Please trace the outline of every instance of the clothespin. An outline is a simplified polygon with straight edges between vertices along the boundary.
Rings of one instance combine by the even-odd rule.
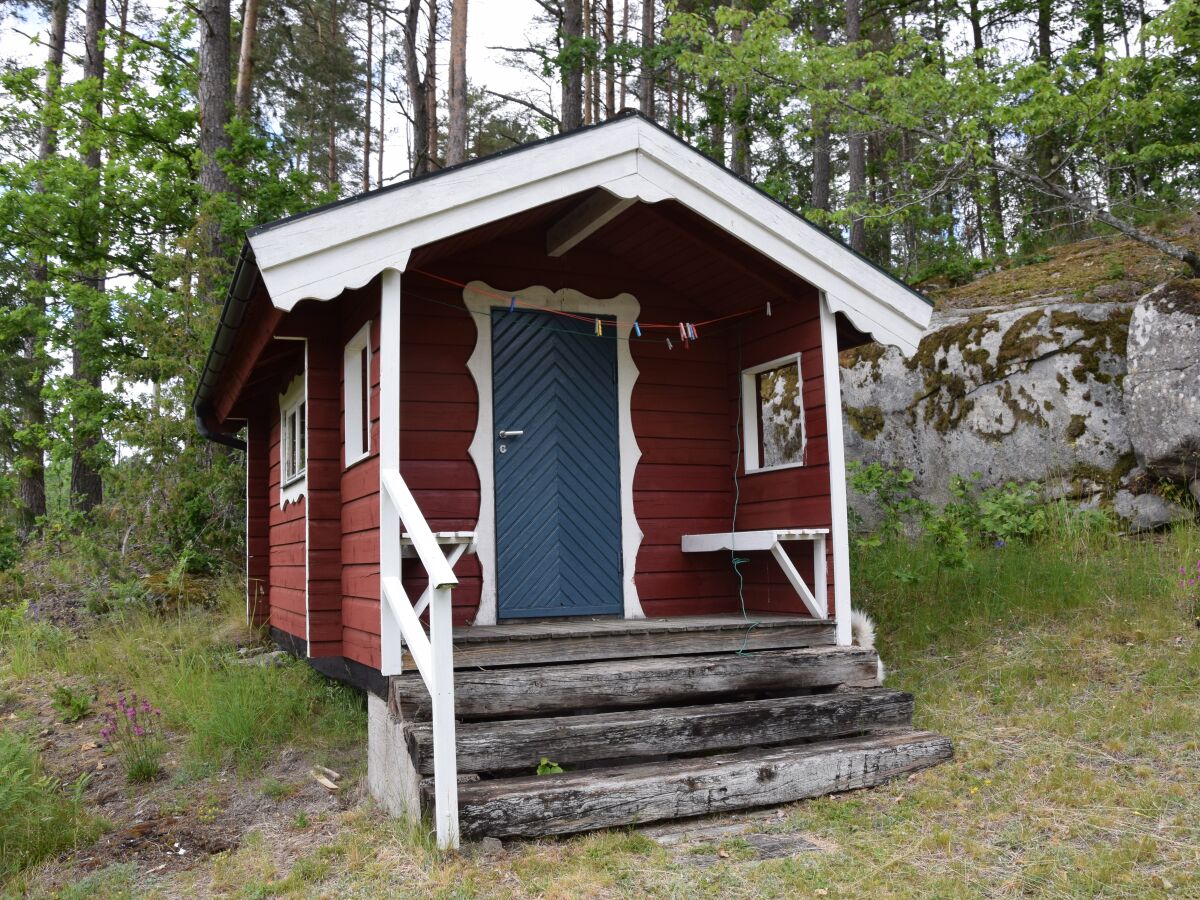
[[[515,311],[516,302],[516,298],[513,294],[510,298],[509,312]]]
[[[637,321],[634,321],[633,326],[634,331],[636,336],[640,338],[641,336],[641,332],[639,324]]]
[[[688,336],[690,340],[697,340],[697,333],[694,324],[690,323],[687,323]]]
[[[771,318],[772,313],[772,309],[770,301],[767,301],[766,306],[766,315]]]
[[[595,335],[599,337],[603,336],[602,324],[602,320],[599,318],[595,318]]]
[[[688,339],[688,335],[685,326],[684,322],[679,322],[678,325],[681,339],[685,344]]]
[[[669,337],[666,340],[666,345],[667,343],[668,350],[673,350],[673,345]]]

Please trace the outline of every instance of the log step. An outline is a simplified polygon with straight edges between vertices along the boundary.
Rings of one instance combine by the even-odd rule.
[[[522,771],[533,774],[542,756],[568,768],[604,760],[630,760],[659,756],[687,755],[840,736],[911,724],[914,700],[909,693],[877,689],[691,706],[460,724],[457,729],[458,768],[462,772]],[[426,775],[433,773],[432,727],[426,723],[408,723],[405,728],[419,773]]]
[[[753,614],[748,617],[737,615],[690,616],[650,619],[557,620],[550,622],[510,623],[494,626],[466,626],[453,629],[455,669],[513,666],[597,660],[745,651],[834,645],[836,628],[832,621],[774,614]],[[414,664],[406,652],[402,665],[407,672]]]
[[[557,714],[575,711],[660,706],[734,697],[745,692],[786,691],[790,692],[837,687],[869,687],[876,683],[876,652],[855,647],[814,647],[739,655],[734,653],[594,662],[570,665],[507,667],[488,671],[462,670],[455,672],[455,714],[461,720]],[[405,720],[428,720],[431,702],[419,672],[392,678],[393,695]]]
[[[459,818],[464,838],[536,836],[568,833],[780,804],[879,784],[891,778],[953,758],[949,740],[932,733],[905,729],[860,737],[767,750],[756,749],[724,755],[650,763],[556,775],[487,780],[459,786]],[[428,798],[432,779],[425,779],[421,785]]]

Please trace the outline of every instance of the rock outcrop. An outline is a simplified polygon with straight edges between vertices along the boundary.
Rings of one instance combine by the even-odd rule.
[[[843,397],[846,413],[847,458],[867,462],[877,461],[914,470],[918,495],[935,502],[945,502],[950,476],[981,471],[984,484],[1036,481],[1053,484],[1059,495],[1087,498],[1102,490],[1111,493],[1134,461],[1122,393],[1129,319],[1133,302],[1077,303],[1045,300],[1015,308],[997,307],[937,313],[915,357],[905,360],[897,350],[872,345],[843,354]]]
[[[1131,317],[1128,345],[1128,371],[1125,381],[1125,398],[1130,438],[1139,463],[1154,475],[1183,483],[1195,482],[1200,476],[1200,288],[1194,282],[1178,281],[1158,287],[1137,302]]]

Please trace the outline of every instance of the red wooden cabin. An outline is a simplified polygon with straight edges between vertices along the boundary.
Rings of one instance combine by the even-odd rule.
[[[431,701],[430,761],[389,759],[419,776],[436,770],[439,834],[456,841],[455,727],[484,718],[464,691],[462,667],[495,666],[510,673],[537,666],[676,656],[684,661],[748,648],[774,652],[851,644],[846,505],[837,352],[874,338],[911,353],[930,317],[929,302],[825,233],[640,116],[627,114],[603,124],[349,199],[253,230],[243,250],[195,402],[199,428],[214,439],[245,447],[247,475],[247,600],[250,619],[318,668],[391,700],[391,712],[372,700],[373,728],[403,728],[404,690]],[[393,806],[412,808],[420,786],[400,789],[373,776],[373,786]],[[465,830],[523,834],[518,826],[470,826]],[[553,707],[507,713],[543,718]],[[613,708],[576,697],[575,708]]]

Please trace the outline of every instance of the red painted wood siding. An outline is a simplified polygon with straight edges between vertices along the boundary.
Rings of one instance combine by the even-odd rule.
[[[254,628],[265,624],[269,618],[270,548],[270,423],[266,413],[266,403],[260,399],[255,403],[247,424],[247,451],[246,455],[247,477],[246,490],[247,526],[246,543],[247,609],[249,621]]]
[[[815,291],[786,304],[774,303],[772,317],[751,317],[743,323],[740,359],[736,352],[729,361],[729,370],[736,378],[742,370],[800,352],[807,442],[804,467],[745,473],[744,460],[740,470],[737,530],[773,529],[795,527],[831,527],[831,516],[826,417],[818,298]],[[764,553],[751,555],[751,561],[742,567],[747,608],[760,611],[805,613],[806,608],[786,580],[778,565]],[[810,585],[813,571],[813,544],[798,542],[785,545],[799,572]],[[832,586],[833,572],[831,539],[826,542],[827,597],[830,615],[833,610]],[[733,405],[729,414],[736,430],[738,406]]]
[[[268,488],[269,514],[269,625],[306,640],[306,528],[306,496],[280,509],[280,489],[281,481],[279,396],[295,376],[304,372],[299,364],[276,384],[273,390],[266,391],[263,406],[269,429],[269,465]]]
[[[360,290],[349,292],[337,301],[340,305],[339,360],[347,344],[367,321],[371,321],[371,364],[368,381],[370,386],[370,452],[366,458],[347,468],[343,465],[340,478],[341,503],[340,512],[341,542],[342,643],[343,655],[374,668],[380,668],[379,643],[380,617],[379,556],[379,286],[377,281]],[[339,381],[343,406],[341,446],[345,447],[344,424],[344,381]]]

